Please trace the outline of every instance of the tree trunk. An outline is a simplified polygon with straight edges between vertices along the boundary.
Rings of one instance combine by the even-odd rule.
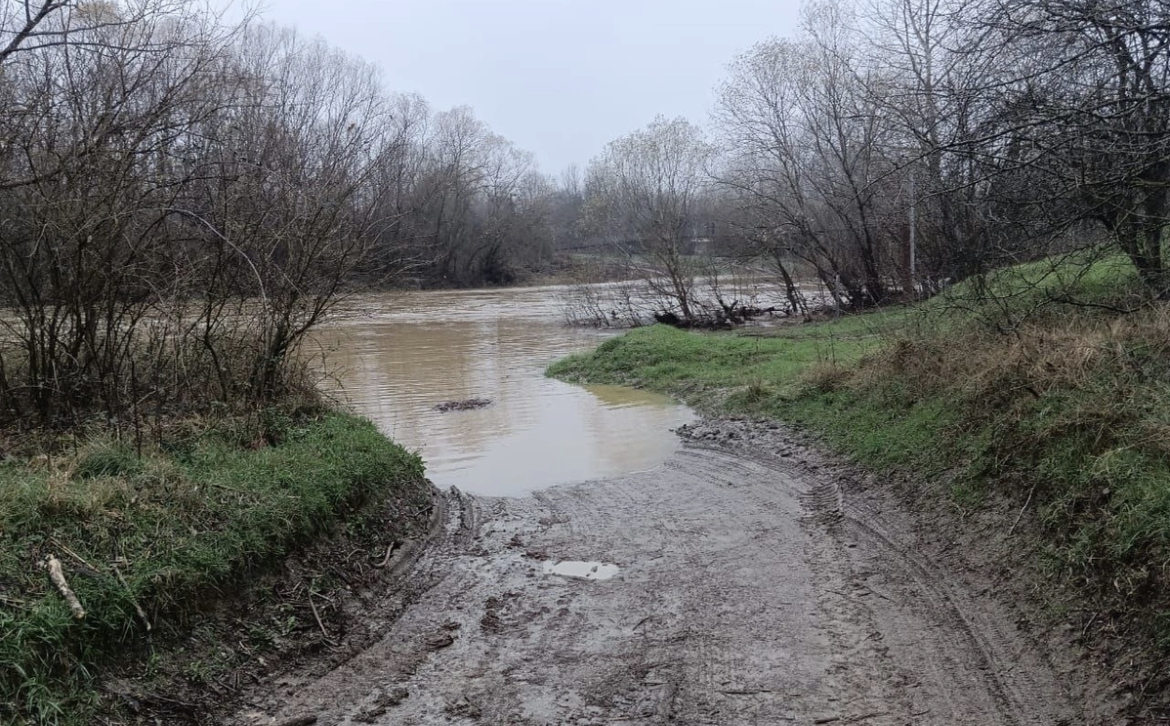
[[[1127,229],[1120,229],[1115,233],[1119,247],[1127,253],[1138,272],[1141,281],[1152,298],[1160,300],[1170,299],[1170,270],[1167,269],[1163,254],[1163,228],[1159,225],[1134,225]]]
[[[785,287],[785,293],[794,315],[807,312],[807,308],[803,296],[797,288],[795,283],[780,255],[776,254],[774,262],[780,274]]]

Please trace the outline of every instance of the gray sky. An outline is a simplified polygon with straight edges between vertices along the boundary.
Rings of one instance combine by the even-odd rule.
[[[264,18],[325,38],[329,43],[380,65],[391,90],[420,92],[437,110],[467,104],[498,133],[536,154],[542,170],[557,174],[570,163],[586,164],[607,142],[648,123],[659,113],[705,124],[726,65],[738,53],[771,35],[792,35],[798,24],[799,0],[332,0],[266,0],[262,6]]]

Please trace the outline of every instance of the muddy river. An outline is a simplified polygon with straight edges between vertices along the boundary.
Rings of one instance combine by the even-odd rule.
[[[411,292],[363,296],[350,301],[346,315],[319,334],[316,343],[324,351],[329,377],[324,386],[357,412],[374,420],[384,433],[425,457],[429,477],[440,487],[455,486],[467,492],[488,496],[519,495],[537,488],[631,473],[659,466],[680,444],[671,430],[695,418],[692,412],[662,396],[627,388],[607,386],[579,387],[544,377],[548,364],[570,353],[589,350],[614,332],[570,328],[564,324],[556,287],[480,291]],[[445,402],[477,398],[492,400],[491,405],[475,410],[440,412],[436,407]]]

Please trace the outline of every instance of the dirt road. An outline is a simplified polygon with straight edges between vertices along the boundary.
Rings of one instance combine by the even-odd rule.
[[[692,441],[663,467],[641,474],[551,489],[523,499],[449,498],[446,537],[419,560],[412,578],[427,585],[380,642],[323,677],[289,678],[256,698],[239,722],[270,723],[308,714],[320,724],[867,724],[1009,725],[1113,723],[1109,703],[1091,703],[1014,623],[1016,616],[978,582],[927,555],[909,517],[880,495],[853,497],[840,485],[836,471],[784,432],[725,422],[691,428]],[[576,577],[545,572],[561,561],[587,561]]]

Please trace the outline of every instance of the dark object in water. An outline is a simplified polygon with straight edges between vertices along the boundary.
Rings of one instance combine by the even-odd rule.
[[[436,405],[435,410],[445,413],[455,411],[462,411],[478,409],[491,405],[492,401],[488,399],[473,398],[460,401],[450,401]]]

